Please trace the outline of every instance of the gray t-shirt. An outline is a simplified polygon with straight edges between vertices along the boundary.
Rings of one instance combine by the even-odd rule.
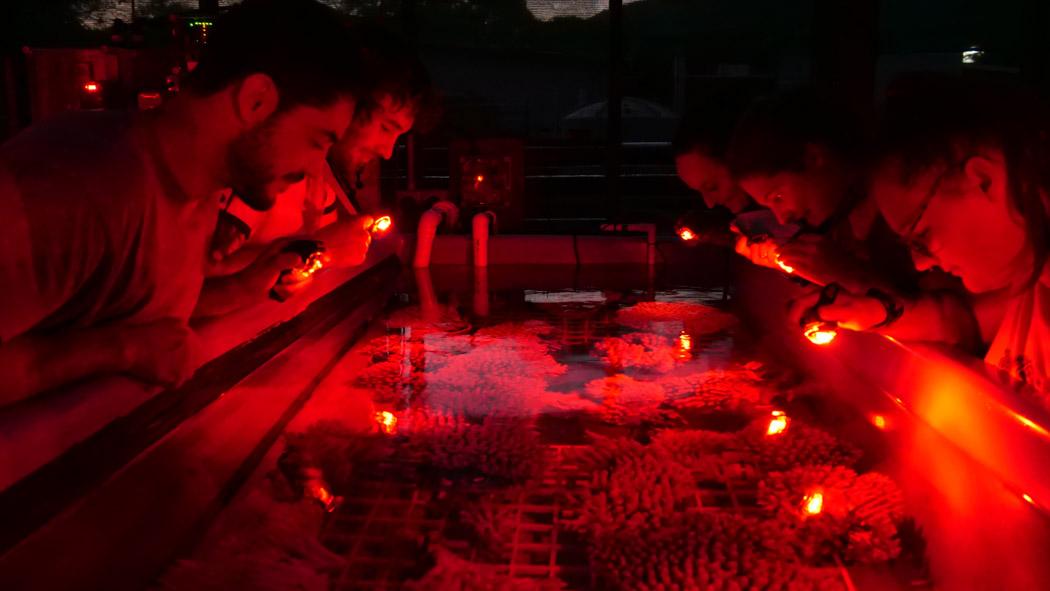
[[[144,323],[169,318],[186,321],[194,308],[202,284],[206,245],[217,219],[218,201],[188,198],[180,189],[159,155],[149,122],[121,113],[85,112],[64,115],[26,130],[0,146],[0,342],[27,332],[42,332],[119,322]]]

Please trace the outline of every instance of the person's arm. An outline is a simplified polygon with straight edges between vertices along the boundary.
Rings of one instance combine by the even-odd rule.
[[[297,268],[304,263],[298,253],[282,251],[289,241],[282,240],[271,244],[255,257],[253,262],[238,272],[206,279],[193,313],[193,318],[202,318],[222,316],[237,310],[264,302],[279,279],[283,270]],[[289,292],[293,293],[306,284],[309,280],[298,282],[303,285],[287,286]]]
[[[196,368],[196,348],[192,332],[180,322],[169,320],[146,325],[112,325],[104,327],[71,330],[55,335],[24,334],[0,345],[0,375],[4,375],[5,387],[0,392],[0,406],[18,401],[38,393],[96,375],[125,373],[149,383],[172,386],[182,383]]]
[[[974,350],[982,340],[973,308],[965,295],[951,291],[924,292],[914,297],[886,296],[900,311],[894,319],[883,299],[866,295],[858,295],[843,289],[834,302],[819,308],[820,318],[851,330],[876,332],[904,341],[918,341],[946,343],[968,350]],[[819,296],[819,288],[815,288],[792,302],[792,318],[796,319],[815,304]]]

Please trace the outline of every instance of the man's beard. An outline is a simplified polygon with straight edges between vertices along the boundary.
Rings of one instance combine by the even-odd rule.
[[[267,157],[268,151],[274,148],[272,140],[273,130],[273,118],[256,128],[246,131],[232,142],[229,149],[227,159],[230,172],[231,186],[235,195],[251,208],[258,211],[266,211],[272,208],[277,196],[272,194],[270,188],[278,178],[271,161]],[[291,183],[302,178],[303,174],[292,174],[283,179]]]

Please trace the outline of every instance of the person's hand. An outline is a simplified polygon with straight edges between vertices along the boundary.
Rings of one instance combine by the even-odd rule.
[[[303,268],[304,262],[301,255],[295,252],[284,251],[296,239],[283,239],[275,241],[266,247],[253,262],[240,273],[242,287],[250,298],[265,298],[273,287],[278,286],[289,296],[299,292],[312,280],[312,276],[304,277],[294,273],[282,274],[283,271]]]
[[[851,256],[844,253],[831,239],[818,235],[808,234],[799,236],[779,248],[775,256],[779,256],[781,262],[793,269],[793,274],[818,285],[826,285],[830,283],[837,283],[848,286],[857,283],[851,279],[856,277],[863,267],[862,263]]]
[[[328,248],[332,258],[332,264],[343,267],[356,266],[363,263],[367,255],[372,239],[370,229],[373,223],[373,217],[364,215],[338,224],[325,233],[325,243]]]
[[[127,373],[145,382],[166,387],[173,387],[181,385],[196,371],[200,360],[200,347],[196,335],[183,322],[172,319],[147,324],[122,326],[116,329],[121,346],[123,364]]]
[[[774,242],[768,240],[756,242],[751,242],[748,237],[742,235],[737,238],[735,246],[735,251],[742,256],[749,260],[754,264],[771,268],[780,269],[776,262],[777,246]]]
[[[855,294],[841,289],[834,302],[821,306],[818,311],[820,320],[835,323],[841,327],[856,331],[867,331],[886,320],[886,310],[881,301],[875,298]],[[801,295],[790,302],[788,313],[790,321],[794,324],[798,324],[805,313],[811,309],[819,300],[822,288],[818,285],[808,289]]]

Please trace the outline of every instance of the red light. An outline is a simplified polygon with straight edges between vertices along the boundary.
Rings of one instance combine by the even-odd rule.
[[[475,182],[478,184],[483,183],[485,179],[484,175],[477,175],[475,178]]]
[[[804,327],[804,336],[813,343],[822,346],[827,345],[834,341],[837,337],[837,331],[832,324],[823,322],[811,322]]]
[[[1023,493],[1022,496],[1023,500],[1032,505],[1035,505],[1035,502],[1032,496],[1027,493]]]
[[[692,348],[692,340],[690,335],[683,330],[678,337],[678,359],[687,359]]]
[[[303,267],[298,269],[293,270],[296,280],[301,281],[305,280],[320,270],[330,261],[330,257],[326,254],[321,252],[315,252],[309,256]]]
[[[384,434],[391,435],[396,434],[398,420],[396,415],[388,411],[380,411],[375,414],[375,419],[380,429]]]
[[[83,90],[89,93],[97,93],[99,90],[99,85],[95,82],[91,81],[84,84],[83,86]]]
[[[779,410],[774,410],[767,429],[767,436],[773,436],[781,434],[787,430],[789,420],[785,413]]]
[[[789,274],[794,273],[795,269],[792,267],[782,262],[779,255],[777,255],[775,260],[777,265],[785,272]]]
[[[822,492],[815,491],[803,497],[803,509],[806,514],[811,516],[820,514],[823,510],[824,499]]]
[[[391,216],[381,216],[373,222],[370,228],[371,233],[376,234],[384,234],[391,228],[393,223]]]
[[[871,420],[873,425],[877,428],[881,430],[886,429],[887,425],[887,419],[882,415],[877,414],[872,416]]]
[[[678,232],[679,237],[684,241],[691,241],[696,239],[697,235],[690,229],[686,227],[681,227]]]

